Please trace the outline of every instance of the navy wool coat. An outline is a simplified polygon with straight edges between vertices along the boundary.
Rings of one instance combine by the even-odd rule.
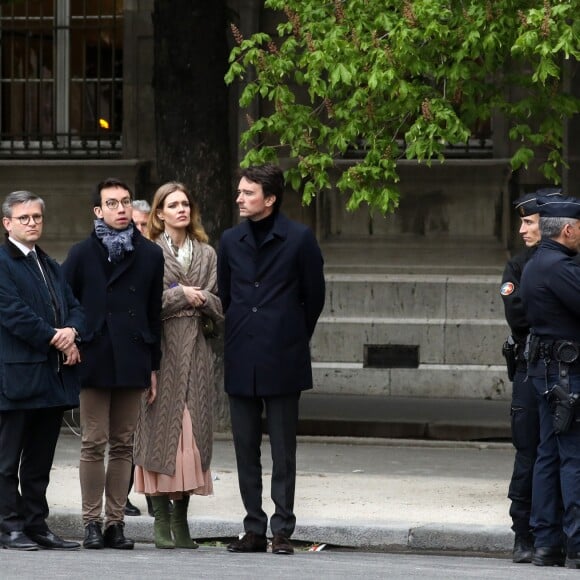
[[[127,253],[120,263],[113,266],[108,260],[108,251],[93,232],[88,238],[72,247],[62,267],[74,294],[85,310],[87,321],[81,344],[81,386],[97,388],[149,388],[151,380],[151,371],[159,369],[161,355],[160,342],[164,261],[161,248],[141,235],[135,227],[133,239],[134,251]]]
[[[84,326],[84,317],[82,309],[72,293],[57,262],[48,256],[37,246],[37,254],[52,285],[58,306],[54,308],[48,288],[34,259],[30,254],[26,256],[8,240],[0,249],[0,411],[27,410],[56,407],[74,408],[79,405],[79,374],[78,365],[64,366],[57,350],[49,344],[56,332],[55,328],[73,327],[82,333]]]
[[[307,226],[290,220],[282,214],[277,214],[272,228],[258,249],[248,222],[244,222],[233,228],[225,231],[221,238],[218,256],[218,289],[225,316],[225,389],[228,394],[236,396],[270,396],[290,394],[312,388],[312,374],[309,342],[324,304],[325,290],[322,254],[313,233]]]

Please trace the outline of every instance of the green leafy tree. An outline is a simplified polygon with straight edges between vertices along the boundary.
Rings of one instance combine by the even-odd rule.
[[[247,40],[232,26],[237,46],[232,50],[226,81],[246,80],[239,102],[245,108],[260,100],[263,115],[249,120],[241,140],[247,151],[243,164],[272,161],[286,156],[296,161],[285,176],[293,187],[303,192],[303,202],[309,204],[316,192],[331,186],[331,170],[338,171],[337,188],[348,196],[347,207],[354,210],[363,202],[384,213],[395,210],[399,199],[397,164],[402,157],[429,164],[434,160],[443,161],[448,146],[466,144],[475,127],[498,111],[510,121],[509,137],[518,145],[511,160],[514,170],[527,165],[536,154],[542,159],[541,169],[548,179],[558,184],[564,160],[562,156],[564,121],[580,111],[579,101],[562,89],[565,62],[576,63],[580,54],[580,1],[522,0],[265,0],[265,7],[280,13],[276,38],[260,31]],[[336,164],[353,147],[360,158],[356,163]]]

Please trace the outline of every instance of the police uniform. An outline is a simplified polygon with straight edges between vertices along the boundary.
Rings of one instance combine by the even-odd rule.
[[[563,406],[556,402],[569,398],[568,392],[580,394],[580,361],[574,359],[580,348],[580,266],[574,259],[576,251],[552,239],[543,238],[524,270],[521,280],[521,296],[531,331],[528,358],[528,375],[532,381],[537,396],[540,424],[540,440],[533,477],[531,523],[535,538],[534,565],[563,565],[565,559],[567,567],[580,568],[580,423],[575,419],[573,408],[570,414],[572,421],[569,429],[558,432],[558,415],[562,415]],[[548,217],[580,218],[580,199],[565,197],[554,199],[539,197],[537,201],[541,221]],[[566,536],[566,546],[562,546],[562,527]],[[565,393],[562,399],[556,398],[555,393]],[[549,390],[556,384],[559,390]]]
[[[524,355],[525,342],[529,331],[529,326],[520,294],[520,281],[524,267],[537,250],[536,246],[524,250],[508,261],[504,271],[500,292],[503,300],[506,320],[511,330],[511,339],[506,342],[508,348],[504,349],[510,370],[510,376],[513,382],[511,408],[511,425],[512,441],[516,451],[513,470],[507,497],[511,500],[510,515],[515,535],[513,557],[515,563],[531,563],[533,548],[533,537],[530,526],[533,470],[539,438],[539,421],[537,399],[531,381],[527,381],[527,367]],[[538,212],[536,203],[537,193],[524,195],[514,202],[515,209],[521,217],[532,215]]]

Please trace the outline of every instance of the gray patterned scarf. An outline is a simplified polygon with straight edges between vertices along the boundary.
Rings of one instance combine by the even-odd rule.
[[[125,253],[135,250],[132,243],[132,238],[134,230],[132,222],[125,230],[116,230],[110,227],[101,219],[94,219],[95,234],[107,249],[109,253],[109,261],[114,264],[118,263],[124,258]]]

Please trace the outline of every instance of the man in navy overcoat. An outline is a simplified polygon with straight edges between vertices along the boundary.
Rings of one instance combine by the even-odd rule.
[[[2,206],[4,227],[8,233],[6,241],[0,251],[0,547],[21,550],[53,549],[68,550],[80,547],[80,543],[63,540],[49,529],[46,522],[49,513],[46,492],[64,411],[79,405],[78,349],[75,338],[83,331],[84,319],[82,309],[72,293],[57,262],[45,254],[36,244],[42,233],[45,205],[42,199],[31,192],[19,191],[9,194]]]
[[[322,255],[314,235],[308,227],[290,220],[280,212],[284,189],[284,177],[280,168],[274,165],[253,166],[242,171],[236,198],[240,216],[248,219],[226,231],[221,238],[218,257],[218,285],[225,315],[225,389],[229,396],[232,426],[241,496],[247,513],[244,520],[245,535],[228,546],[228,550],[234,552],[266,551],[268,518],[262,508],[262,476],[260,453],[262,427],[261,416],[265,406],[273,463],[271,494],[276,509],[270,520],[273,553],[282,554],[294,553],[290,539],[295,527],[294,502],[296,467],[296,434],[300,393],[313,387],[309,342],[324,304],[325,292]]]

